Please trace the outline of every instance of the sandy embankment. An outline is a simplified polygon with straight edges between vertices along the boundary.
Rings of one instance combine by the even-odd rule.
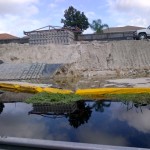
[[[77,42],[76,44],[68,45],[54,45],[36,46],[32,46],[25,44],[6,44],[0,45],[0,60],[2,60],[6,63],[23,63],[27,62],[52,63],[61,63],[66,64],[57,75],[74,76],[82,76],[87,77],[112,75],[115,76],[134,76],[132,75],[139,76],[150,76],[150,41],[120,41],[102,42],[98,42],[94,41],[92,42]]]

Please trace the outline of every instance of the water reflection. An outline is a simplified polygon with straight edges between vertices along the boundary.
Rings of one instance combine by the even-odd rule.
[[[82,101],[78,102],[77,103],[77,109],[72,113],[66,115],[65,117],[68,118],[69,124],[75,128],[77,128],[82,125],[86,123],[88,123],[88,121],[91,116],[92,111],[90,106],[88,105],[86,105],[86,103]]]
[[[104,110],[104,107],[110,107],[111,105],[111,101],[96,101],[90,105],[87,102],[83,101],[80,101],[69,104],[37,104],[33,104],[33,110],[28,113],[30,114],[34,114],[39,115],[50,118],[57,118],[64,117],[68,119],[69,125],[75,128],[77,128],[86,123],[88,123],[89,118],[90,119],[92,112],[93,109],[95,109],[95,111],[102,112],[103,114]]]
[[[19,137],[34,138],[56,140],[68,141],[77,142],[83,142],[112,145],[141,147],[150,148],[150,145],[149,141],[150,137],[150,105],[144,104],[144,105],[132,103],[129,104],[120,102],[102,101],[80,101],[75,103],[70,104],[44,105],[31,105],[23,103],[4,103],[5,107],[1,104],[3,111],[0,115],[0,136],[2,135]],[[129,105],[133,107],[131,109]]]
[[[125,102],[121,102],[126,106],[127,111],[134,109],[135,109],[138,114],[139,111],[142,112],[142,108],[146,107],[147,105],[148,107],[148,104],[144,102],[135,102],[127,101],[123,101]]]
[[[95,111],[104,112],[104,108],[106,107],[110,107],[111,105],[111,101],[106,101],[108,102],[104,101],[96,101],[93,106],[95,109]]]
[[[146,133],[150,133],[150,105],[145,103],[141,103],[137,102],[138,103],[132,102],[124,102],[122,106],[124,107],[120,107],[116,108],[116,111],[113,111],[113,115],[112,116],[120,121],[124,121],[125,122],[131,127],[132,127],[140,132]],[[124,108],[126,109],[123,109]]]
[[[0,114],[3,112],[4,104],[2,103],[0,103]]]
[[[88,121],[91,116],[92,110],[91,110],[92,108],[83,101],[79,101],[69,104],[42,104],[33,104],[33,110],[29,112],[29,114],[33,114],[40,115],[46,117],[53,118],[55,118],[53,119],[62,117],[67,118],[70,125],[71,126],[75,128],[77,128],[83,124],[86,123],[88,123]]]

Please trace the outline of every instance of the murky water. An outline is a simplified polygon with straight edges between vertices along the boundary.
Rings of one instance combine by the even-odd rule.
[[[4,136],[22,137],[40,139],[45,139],[77,142],[102,144],[124,146],[137,147],[150,148],[150,105],[139,105],[131,103],[114,102],[106,101],[93,102],[89,101],[84,102],[80,101],[82,102],[73,103],[69,105],[31,105],[24,103],[8,103],[0,104],[0,136],[6,135]]]

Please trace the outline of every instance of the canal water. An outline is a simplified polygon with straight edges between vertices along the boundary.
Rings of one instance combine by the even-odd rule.
[[[91,101],[80,101],[69,105],[67,104],[35,105],[27,104],[22,102],[12,103],[0,103],[0,136],[5,136],[18,137],[40,139],[44,139],[76,142],[89,143],[122,146],[135,147],[150,148],[150,105],[143,104],[143,105],[130,102],[126,102],[98,101],[97,102]]]

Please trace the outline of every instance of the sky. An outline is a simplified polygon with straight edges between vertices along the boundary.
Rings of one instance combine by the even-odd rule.
[[[93,20],[100,19],[103,21],[101,22],[109,25],[109,27],[114,27],[130,25],[146,27],[150,24],[150,16],[149,18],[150,10],[150,0],[0,0],[0,33],[7,33],[22,37],[23,36],[23,31],[31,31],[48,25],[57,26],[63,26],[61,19],[63,18],[64,12],[70,6],[72,6],[78,10],[85,13],[88,18],[90,24]],[[83,33],[91,33],[95,32],[89,28]]]

